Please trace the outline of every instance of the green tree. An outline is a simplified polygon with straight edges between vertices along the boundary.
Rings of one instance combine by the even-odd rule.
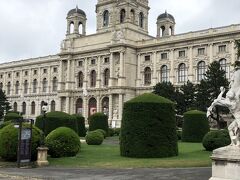
[[[184,102],[184,106],[183,108],[184,112],[183,113],[193,108],[194,108],[195,104],[195,96],[196,88],[194,84],[192,82],[188,81],[186,81],[188,82],[180,87],[180,91],[182,92],[182,97]]]
[[[4,113],[4,109],[6,112],[6,113],[10,110],[8,109],[12,109],[11,108],[4,92],[4,90],[3,92],[1,88],[0,91],[0,120],[2,120]]]
[[[159,83],[154,86],[154,90],[153,93],[166,98],[172,100],[174,103],[175,101],[175,90],[176,90],[172,83],[170,82],[162,82],[160,83]]]

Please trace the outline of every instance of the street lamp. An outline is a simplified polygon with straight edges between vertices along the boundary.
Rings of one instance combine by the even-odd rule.
[[[44,144],[45,136],[45,130],[46,126],[45,128],[46,121],[45,123],[46,119],[46,113],[48,110],[48,103],[47,102],[43,102],[42,108],[43,118],[42,123],[43,121],[42,132],[43,130],[42,142],[41,146],[42,146],[46,145]]]

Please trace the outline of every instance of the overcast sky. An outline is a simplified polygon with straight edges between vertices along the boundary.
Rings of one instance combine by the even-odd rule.
[[[68,11],[78,5],[78,7],[86,12],[87,16],[87,34],[93,34],[96,30],[96,23],[95,6],[98,0],[0,0],[0,63],[10,61],[59,53],[60,43],[65,36],[66,28],[66,15]],[[156,20],[157,16],[166,10],[175,17],[176,23],[176,34],[181,33],[222,26],[240,23],[240,0],[149,0],[150,11],[149,18],[149,34],[156,37]]]

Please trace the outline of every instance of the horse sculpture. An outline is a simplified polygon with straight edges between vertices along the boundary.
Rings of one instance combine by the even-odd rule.
[[[213,110],[217,105],[225,107],[227,107],[230,111],[234,118],[233,122],[228,126],[228,129],[231,140],[231,146],[240,146],[240,67],[235,67],[235,69],[231,78],[231,81],[229,87],[230,88],[228,92],[226,94],[226,98],[223,97],[224,91],[225,93],[225,88],[223,87],[220,88],[220,92],[221,91],[217,98],[217,100],[216,98],[208,109],[207,113],[207,117],[214,113]]]

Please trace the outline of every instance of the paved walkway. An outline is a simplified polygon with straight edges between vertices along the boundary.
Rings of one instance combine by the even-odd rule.
[[[21,169],[15,168],[0,168],[0,179],[8,179],[41,180],[79,180],[77,179],[84,180],[208,180],[211,176],[211,168],[184,168],[168,169],[154,168],[124,169],[88,169],[82,168],[78,169],[62,168],[57,168],[50,167],[46,168]]]

